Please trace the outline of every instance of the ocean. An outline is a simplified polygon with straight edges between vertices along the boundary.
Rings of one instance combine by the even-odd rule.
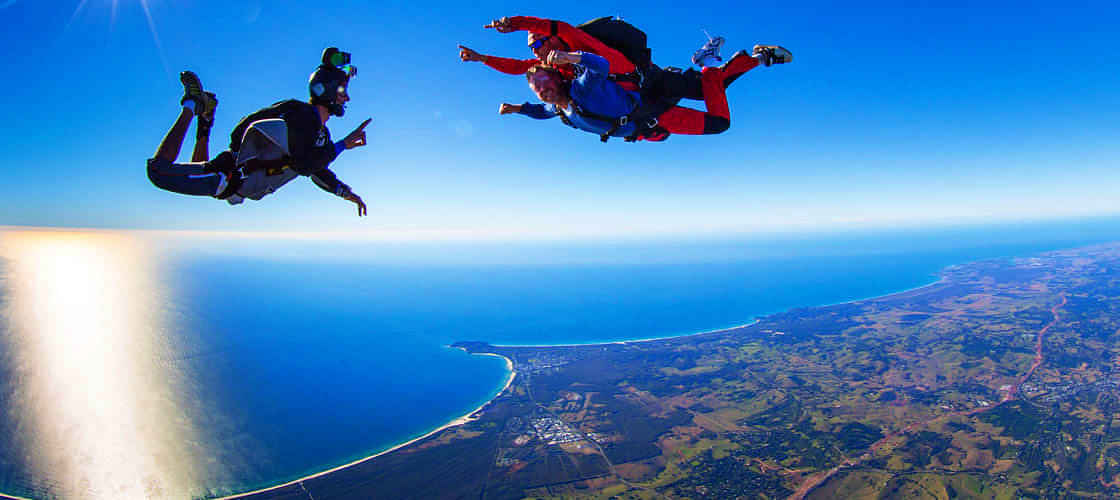
[[[460,339],[519,345],[591,343],[675,336],[745,324],[766,313],[882,295],[932,283],[943,267],[981,259],[1023,255],[1120,239],[1120,220],[1108,218],[990,226],[705,240],[592,243],[375,243],[214,239],[161,241],[124,234],[9,231],[0,233],[0,307],[4,308],[0,347],[0,492],[29,497],[87,494],[106,498],[216,496],[277,484],[363,457],[423,434],[475,408],[496,394],[508,376],[503,359],[470,355],[446,346]]]

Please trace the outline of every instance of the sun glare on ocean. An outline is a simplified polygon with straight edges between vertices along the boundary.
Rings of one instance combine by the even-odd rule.
[[[200,493],[191,491],[202,471],[195,457],[203,456],[199,437],[185,409],[183,377],[161,360],[172,359],[161,314],[161,292],[152,254],[142,242],[120,233],[25,231],[0,233],[5,330],[0,337],[0,350],[16,375],[9,417],[18,420],[37,489],[66,498],[179,498]]]

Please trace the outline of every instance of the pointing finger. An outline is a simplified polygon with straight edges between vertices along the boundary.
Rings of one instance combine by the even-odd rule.
[[[357,129],[357,131],[362,131],[372,120],[372,118],[367,118]]]

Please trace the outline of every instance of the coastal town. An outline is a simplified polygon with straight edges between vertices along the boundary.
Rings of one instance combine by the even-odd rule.
[[[948,268],[936,284],[880,298],[772,314],[746,327],[653,341],[574,346],[498,347],[480,341],[454,344],[467,352],[505,356],[515,374],[505,390],[465,421],[390,453],[335,473],[257,494],[252,498],[297,498],[306,492],[359,491],[371,498],[387,497],[385,491],[490,498],[913,498],[928,494],[938,498],[1114,498],[1120,495],[1120,436],[1113,429],[1111,416],[1120,406],[1120,354],[1113,341],[1120,325],[1120,293],[1109,285],[1120,278],[1120,247],[1099,247],[1018,259],[985,261]]]

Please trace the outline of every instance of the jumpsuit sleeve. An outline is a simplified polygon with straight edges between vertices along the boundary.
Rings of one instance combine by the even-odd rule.
[[[588,33],[565,22],[545,19],[528,16],[516,16],[510,18],[511,25],[516,29],[544,35],[560,37],[569,47],[573,51],[582,51],[595,53],[605,58],[609,63],[609,73],[614,74],[623,74],[630,73],[636,70],[635,65],[619,51],[608,46]]]
[[[576,64],[585,68],[584,73],[577,78],[583,79],[589,83],[599,80],[606,80],[609,70],[609,62],[604,58],[591,52],[582,52],[580,62]]]
[[[514,16],[509,18],[510,23],[514,30],[523,31],[527,31],[541,35],[552,36],[556,36],[560,21],[556,21],[530,16]]]
[[[537,59],[532,59],[520,60],[508,58],[492,56],[488,56],[484,64],[494,69],[504,73],[516,75],[524,74],[532,67],[542,63]]]
[[[517,113],[536,119],[548,119],[557,117],[558,114],[552,105],[527,103],[522,104],[519,112]]]
[[[342,198],[348,197],[352,192],[350,187],[338,179],[335,173],[328,168],[324,168],[310,176],[311,180],[320,188],[325,191]]]

